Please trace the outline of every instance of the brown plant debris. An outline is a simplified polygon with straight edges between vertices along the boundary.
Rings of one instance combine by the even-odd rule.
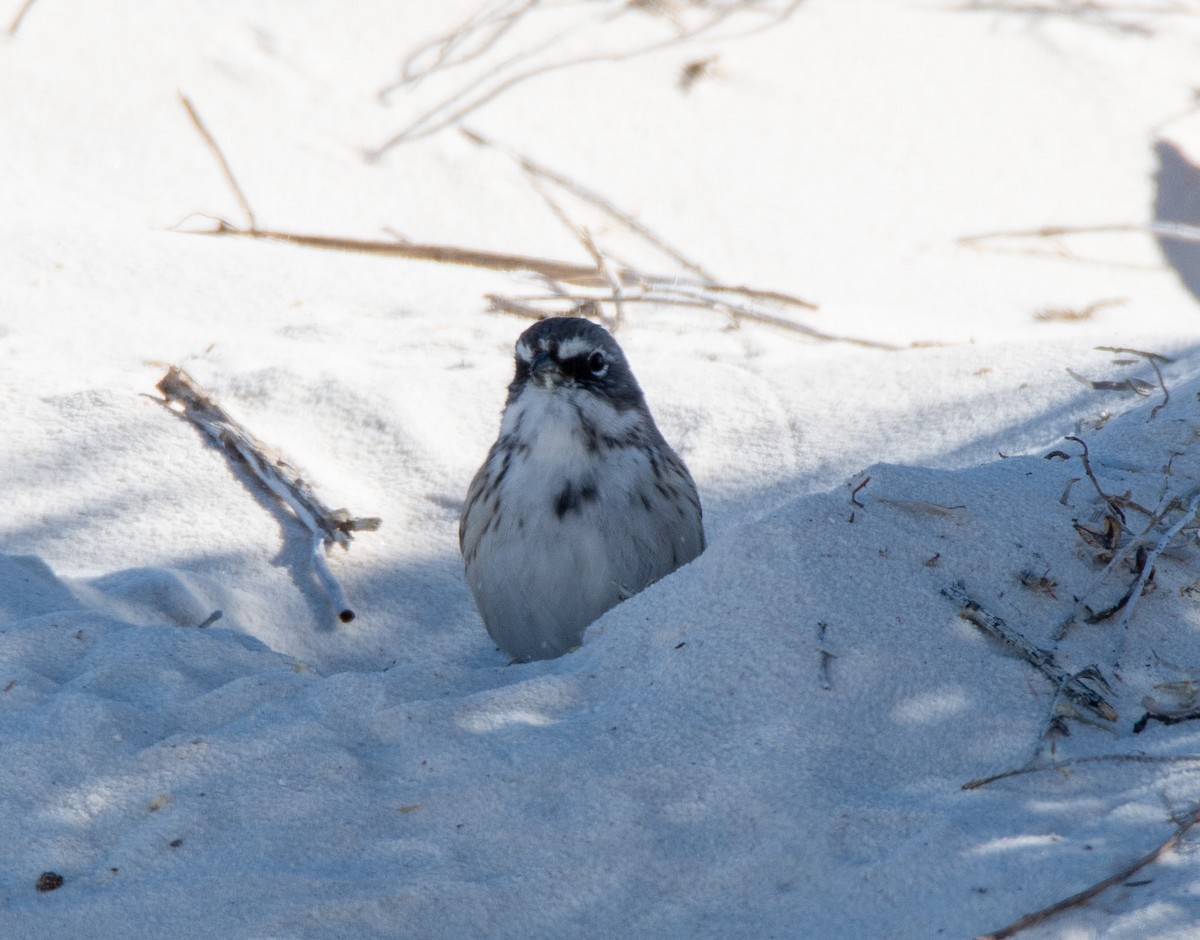
[[[1118,714],[1101,694],[1087,684],[1086,679],[1091,678],[1082,673],[1073,675],[1059,666],[1052,652],[1036,646],[997,616],[989,612],[968,595],[964,583],[959,581],[940,592],[960,606],[959,616],[972,623],[989,636],[1001,642],[1049,679],[1064,698],[1110,722],[1116,721]]]
[[[38,892],[50,892],[56,890],[62,886],[65,880],[63,876],[53,871],[45,871],[40,874],[34,886]]]
[[[192,122],[215,157],[249,224],[240,227],[215,217],[212,228],[189,230],[190,234],[243,237],[310,248],[463,265],[497,271],[533,273],[547,286],[546,294],[513,298],[497,294],[488,295],[493,309],[534,318],[562,315],[561,305],[567,303],[577,310],[582,304],[613,305],[615,315],[603,318],[601,305],[593,308],[599,317],[616,326],[624,304],[641,303],[715,310],[730,317],[735,326],[745,321],[777,327],[821,341],[845,343],[867,348],[896,350],[893,344],[830,334],[797,322],[774,308],[817,309],[814,303],[783,292],[715,282],[704,270],[596,193],[519,155],[514,156],[531,175],[547,179],[598,207],[699,277],[690,279],[673,274],[657,275],[610,263],[583,230],[573,226],[593,261],[589,264],[398,239],[380,240],[351,238],[275,230],[259,226],[251,206],[222,151],[187,97],[179,96]],[[479,144],[496,146],[479,135],[467,132]]]
[[[626,3],[613,12],[603,8],[592,13],[584,4],[582,16],[546,37],[535,23],[527,40],[518,35],[518,28],[539,12],[540,0],[526,0],[520,3],[500,3],[473,15],[449,32],[419,46],[404,62],[399,79],[378,91],[381,101],[435,72],[473,66],[473,72],[458,87],[416,116],[383,143],[364,154],[368,160],[378,160],[403,143],[429,136],[455,125],[479,109],[529,81],[554,72],[586,65],[625,61],[692,42],[701,38],[726,41],[769,29],[790,18],[804,0],[787,0],[778,4],[744,0],[723,4],[691,4],[677,13],[661,2]],[[608,29],[608,49],[601,38],[613,21],[627,15],[648,13],[660,16],[664,22],[663,37],[630,43],[628,33]],[[587,31],[592,36],[591,51],[562,54],[556,52],[575,34]],[[503,54],[496,44],[503,38],[513,50]],[[740,31],[730,25],[737,19],[750,22]],[[479,61],[486,52],[496,52],[493,62]]]
[[[700,79],[712,76],[715,70],[715,65],[721,56],[714,54],[687,63],[680,71],[678,82],[679,89],[687,94]]]
[[[1056,307],[1045,308],[1035,313],[1034,319],[1040,322],[1079,322],[1089,320],[1098,310],[1111,306],[1123,305],[1128,303],[1127,298],[1110,298],[1096,301],[1082,308]]]
[[[1099,495],[1108,505],[1116,517],[1124,524],[1125,518],[1121,499],[1109,495],[1101,486],[1091,466],[1089,449],[1087,443],[1080,438],[1072,435],[1063,438],[1079,444],[1083,450],[1079,457],[1085,473]]]
[[[221,447],[229,458],[245,465],[253,475],[313,536],[311,559],[317,580],[329,598],[336,614],[342,622],[349,622],[357,616],[347,602],[343,591],[328,567],[324,551],[335,543],[347,549],[356,531],[375,531],[381,524],[379,518],[356,518],[344,509],[330,510],[295,469],[234,419],[187,373],[175,366],[171,366],[156,386],[170,409],[198,426]]]
[[[1141,586],[1141,593],[1145,593],[1149,588],[1153,580],[1155,572],[1153,568],[1143,577],[1148,561],[1148,554],[1144,546],[1138,546],[1135,555],[1135,580],[1118,600],[1109,606],[1099,611],[1093,611],[1085,604],[1084,609],[1088,612],[1083,621],[1088,624],[1094,624],[1104,621],[1125,610],[1132,599],[1136,590]]]

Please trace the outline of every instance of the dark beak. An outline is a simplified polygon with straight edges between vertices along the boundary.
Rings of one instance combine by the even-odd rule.
[[[541,352],[535,356],[530,366],[532,379],[550,389],[562,383],[563,374],[556,360],[549,353]]]

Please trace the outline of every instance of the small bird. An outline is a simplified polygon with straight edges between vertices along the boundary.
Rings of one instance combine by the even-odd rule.
[[[554,658],[579,646],[586,627],[604,612],[695,558],[705,548],[701,504],[689,470],[660,434],[621,348],[605,329],[581,317],[555,317],[538,322],[520,335],[515,347],[515,376],[509,386],[498,438],[469,487],[458,530],[467,581],[490,637],[517,662]]]

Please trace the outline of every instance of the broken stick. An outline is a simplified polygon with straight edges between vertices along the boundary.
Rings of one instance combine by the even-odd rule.
[[[1192,829],[1200,822],[1200,808],[1194,808],[1187,816],[1176,820],[1176,828],[1168,838],[1148,853],[1114,874],[1073,895],[1040,910],[1024,916],[1000,929],[980,936],[977,940],[1006,940],[1029,927],[1040,924],[1064,911],[1084,905],[1103,892],[1126,881],[1144,868],[1157,861],[1168,852]]]
[[[1076,704],[1093,712],[1108,721],[1117,721],[1118,714],[1102,696],[1086,684],[1079,675],[1072,675],[1058,665],[1050,651],[1039,648],[1009,626],[1000,618],[985,610],[969,596],[963,583],[959,581],[941,591],[943,595],[961,605],[959,616],[971,622],[988,635],[1010,647],[1023,659],[1044,674],[1055,686],[1059,693]]]
[[[312,535],[311,556],[315,575],[341,621],[347,623],[355,619],[355,611],[348,605],[344,592],[328,566],[325,549],[336,543],[347,549],[355,531],[375,531],[382,521],[375,517],[355,518],[345,509],[330,510],[295,469],[238,423],[200,386],[184,370],[172,365],[156,386],[163,396],[167,406],[199,426],[232,458],[241,460],[264,486],[291,511]]]

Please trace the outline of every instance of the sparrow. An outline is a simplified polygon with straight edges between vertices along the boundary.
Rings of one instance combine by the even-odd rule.
[[[470,485],[460,519],[459,535],[466,579],[487,630],[499,648],[518,662],[554,658],[579,647],[585,628],[606,611],[699,556],[705,546],[700,499],[689,470],[660,433],[622,349],[604,328],[581,317],[555,317],[536,322],[516,340],[515,367],[496,440]]]

